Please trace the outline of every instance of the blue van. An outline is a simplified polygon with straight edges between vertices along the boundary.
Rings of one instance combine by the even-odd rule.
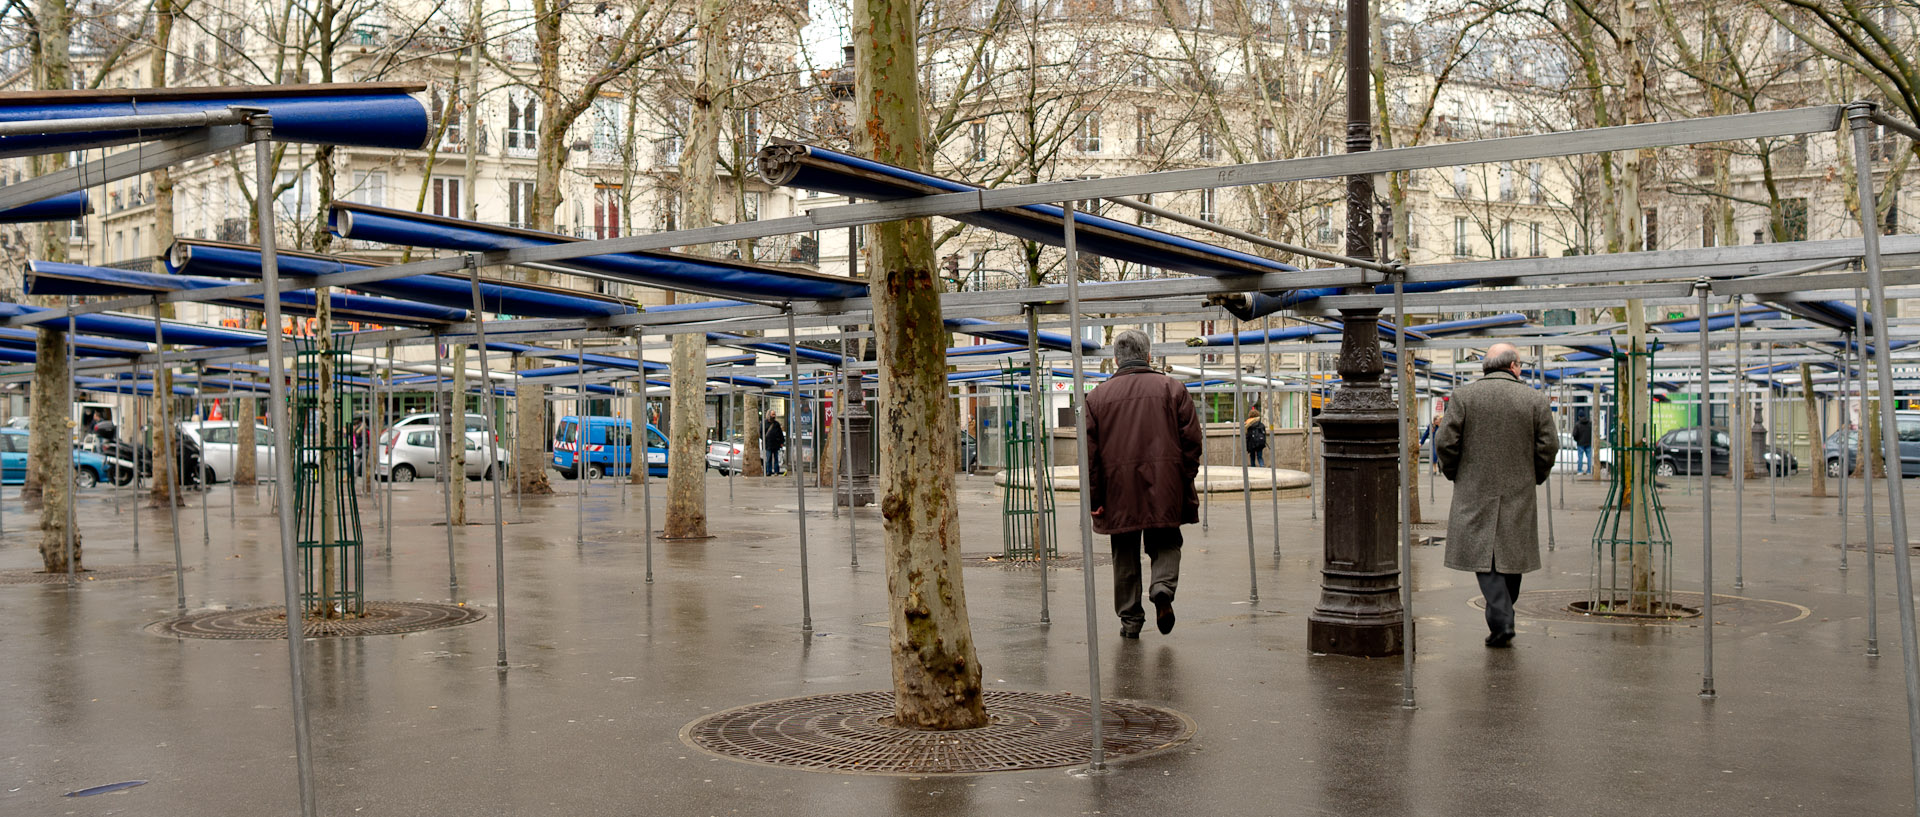
[[[626,475],[631,469],[633,444],[630,419],[607,416],[566,416],[559,418],[552,446],[552,465],[567,479],[577,479],[576,452],[584,447],[586,472],[589,479],[597,479],[607,475]],[[667,440],[658,428],[648,423],[646,427],[648,439],[646,457],[650,475],[664,477],[667,473]]]

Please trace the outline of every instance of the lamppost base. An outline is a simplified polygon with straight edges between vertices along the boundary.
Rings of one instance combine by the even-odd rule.
[[[1396,610],[1393,614],[1344,617],[1316,609],[1309,619],[1309,648],[1312,653],[1370,658],[1400,656],[1404,650],[1403,635],[1403,616]]]

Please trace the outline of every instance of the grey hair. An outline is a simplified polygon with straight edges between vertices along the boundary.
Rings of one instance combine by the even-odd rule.
[[[1519,355],[1517,350],[1509,348],[1486,356],[1482,361],[1482,373],[1490,373],[1498,371],[1505,371],[1510,369],[1519,362]]]
[[[1145,333],[1137,329],[1127,329],[1117,333],[1112,342],[1114,358],[1117,362],[1135,361],[1150,361],[1151,340]]]

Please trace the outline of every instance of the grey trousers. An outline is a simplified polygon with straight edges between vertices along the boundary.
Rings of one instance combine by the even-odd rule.
[[[1520,592],[1522,573],[1477,572],[1476,576],[1484,597],[1486,622],[1492,635],[1510,635],[1514,633],[1515,622],[1514,603]]]
[[[1141,551],[1143,543],[1151,565],[1151,586],[1148,591],[1148,599],[1171,602],[1177,590],[1181,550],[1183,540],[1178,526],[1115,534],[1110,537],[1114,564],[1115,609],[1125,630],[1138,632],[1146,620],[1141,598]]]

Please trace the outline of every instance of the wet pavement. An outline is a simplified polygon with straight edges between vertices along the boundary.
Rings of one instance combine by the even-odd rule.
[[[1735,551],[1730,484],[1715,485],[1718,591],[1806,607],[1805,617],[1731,618],[1715,629],[1717,700],[1700,699],[1702,628],[1522,619],[1513,650],[1487,650],[1472,576],[1443,569],[1440,547],[1416,548],[1413,567],[1419,651],[1416,711],[1402,710],[1401,661],[1314,656],[1305,651],[1307,616],[1317,596],[1320,532],[1306,497],[1257,498],[1252,529],[1260,600],[1250,604],[1246,522],[1238,497],[1213,496],[1207,529],[1188,528],[1176,632],[1123,642],[1110,611],[1110,567],[1095,567],[1106,696],[1173,708],[1196,723],[1192,741],[1089,779],[1058,769],[959,777],[894,777],[797,771],[720,759],[684,745],[678,730],[709,712],[782,697],[890,688],[879,515],[857,511],[859,568],[850,567],[846,517],[831,518],[823,489],[807,495],[813,634],[803,635],[793,483],[712,478],[708,487],[712,540],[654,544],[655,583],[645,584],[638,489],[623,506],[615,483],[594,484],[586,503],[585,542],[575,543],[575,483],[557,480],[561,495],[505,503],[509,673],[495,671],[495,620],[424,633],[308,642],[308,692],[322,815],[618,815],[1383,814],[1912,814],[1908,742],[1891,556],[1878,555],[1881,659],[1865,658],[1865,552],[1840,573],[1836,501],[1808,498],[1805,476],[1779,484],[1777,522],[1769,522],[1766,481],[1747,488],[1743,589],[1731,589]],[[144,625],[175,614],[172,577],[0,590],[0,815],[297,815],[286,652],[282,642],[183,640],[148,634]],[[1087,660],[1081,571],[1051,571],[1050,624],[1040,624],[1039,572],[981,565],[964,571],[975,637],[990,688],[1086,694]],[[197,504],[181,511],[188,608],[269,604],[280,599],[279,556],[267,493],[218,487],[209,498],[207,545]],[[368,599],[448,602],[448,545],[436,486],[419,482],[398,490],[391,552],[370,508],[366,515]],[[78,509],[90,564],[170,563],[164,511],[142,511],[140,551],[132,551],[131,510],[99,488]],[[1586,588],[1589,536],[1605,484],[1573,482],[1563,509],[1552,508],[1557,548],[1523,591]],[[459,588],[451,598],[494,613],[493,528],[473,524],[454,529]],[[1667,490],[1677,590],[1699,590],[1699,495],[1682,482]],[[960,479],[964,553],[998,551],[1001,521],[988,478]],[[37,566],[15,493],[7,493],[0,569]],[[64,792],[134,779],[149,784],[96,797],[62,799]],[[1428,518],[1444,517],[1448,489],[1419,488]],[[1076,508],[1066,494],[1061,529],[1066,548],[1077,552]],[[477,483],[469,484],[472,520],[492,520]]]

